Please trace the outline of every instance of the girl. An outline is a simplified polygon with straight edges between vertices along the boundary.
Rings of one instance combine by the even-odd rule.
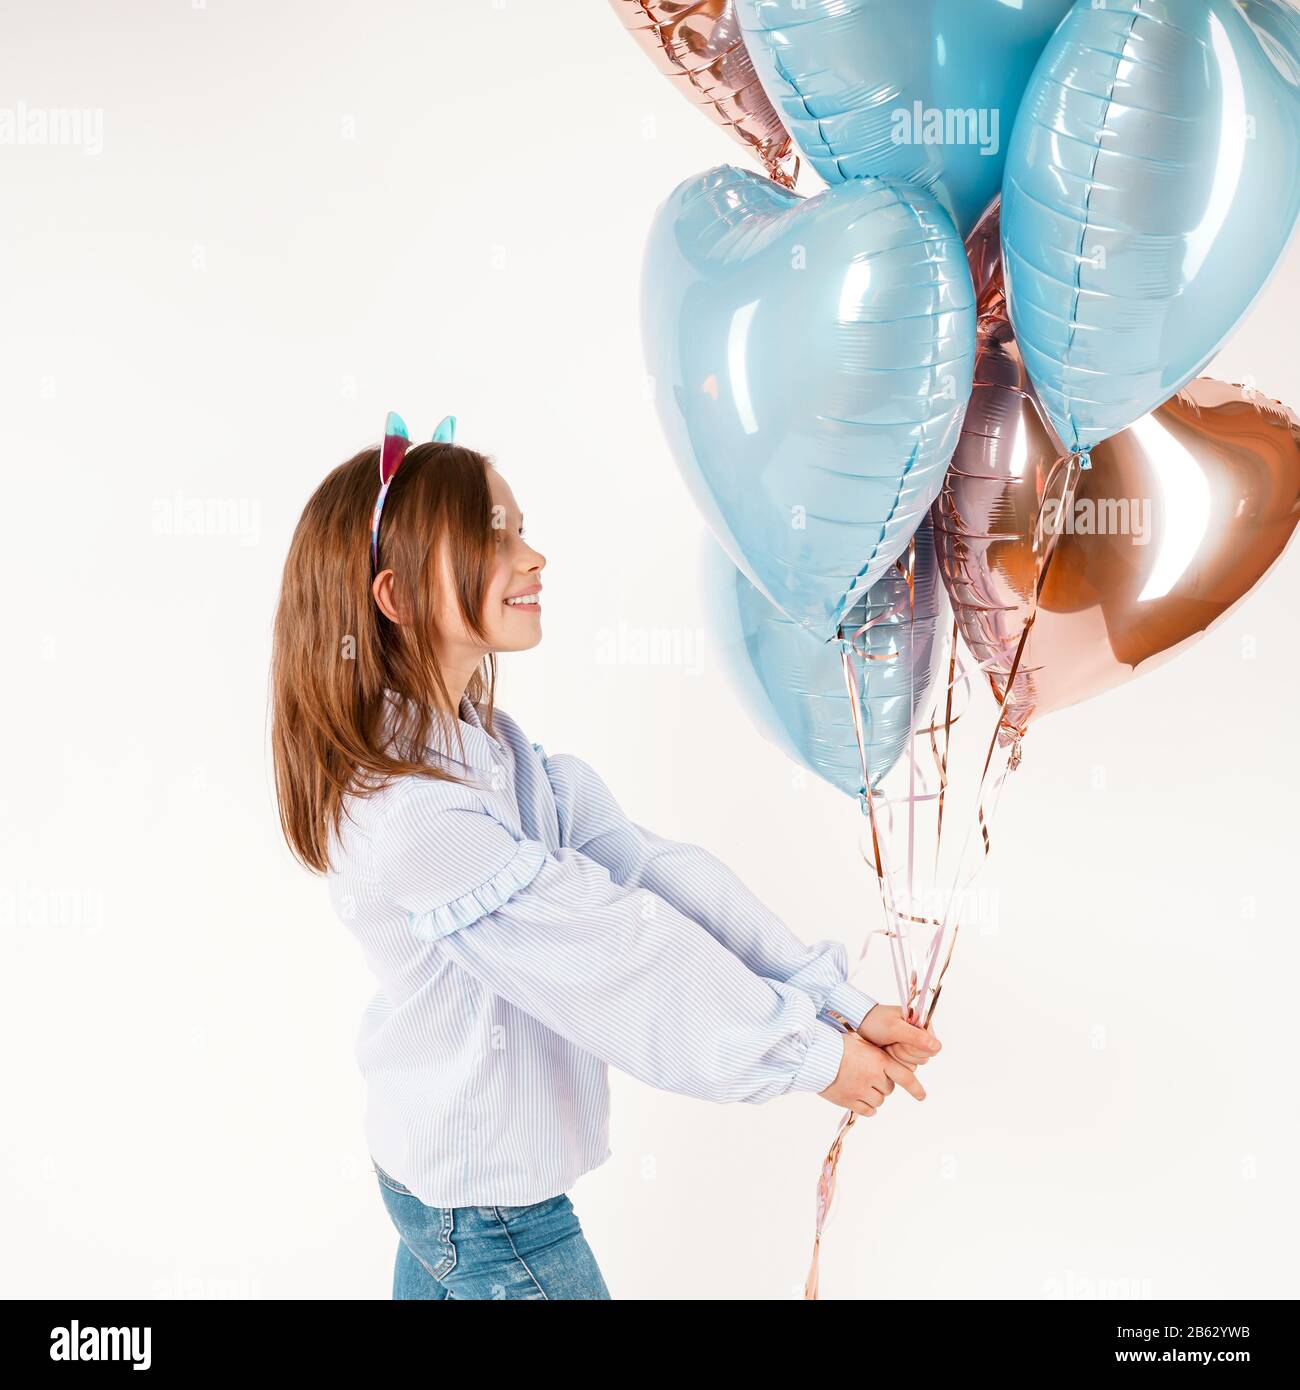
[[[846,983],[846,951],[832,940],[806,946],[704,849],[663,839],[628,819],[596,771],[575,755],[549,755],[494,703],[496,653],[528,649],[540,642],[543,556],[526,542],[516,499],[487,456],[455,444],[450,416],[429,442],[410,449],[404,424],[391,414],[384,442],[334,469],[312,496],[297,526],[286,564],[274,635],[272,741],[281,824],[292,851],[309,868],[328,875],[334,909],[358,939],[380,986],[364,1015],[356,1050],[367,1087],[366,1140],[382,1198],[399,1234],[393,1298],[610,1298],[566,1190],[609,1156],[607,1063],[654,1086],[714,1101],[760,1103],[802,1090],[869,1117],[897,1084],[922,1100],[915,1067],[940,1048],[937,1039]]]

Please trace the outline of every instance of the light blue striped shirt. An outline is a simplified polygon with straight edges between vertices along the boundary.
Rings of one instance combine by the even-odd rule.
[[[466,761],[436,728],[425,754],[474,786],[407,775],[369,798],[349,798],[329,880],[334,909],[357,938],[380,985],[365,1012],[355,1047],[367,1090],[365,1131],[371,1157],[428,1206],[530,1204],[561,1193],[608,1157],[609,1064],[655,1087],[713,1101],[761,1103],[794,1091],[821,1092],[834,1081],[841,1061],[843,1029],[857,1026],[875,1001],[848,983],[845,946],[829,939],[808,947],[723,864],[698,846],[665,840],[627,818],[601,778],[576,755],[548,755],[498,706],[489,737],[472,702],[461,699],[459,729]]]

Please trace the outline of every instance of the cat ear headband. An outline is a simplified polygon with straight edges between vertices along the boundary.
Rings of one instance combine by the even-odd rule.
[[[372,557],[372,569],[378,569],[378,538],[381,514],[391,482],[410,445],[408,430],[400,416],[394,412],[388,412],[380,454],[380,489],[372,517],[371,539]],[[431,442],[454,443],[455,416],[446,416],[437,426],[431,438]]]

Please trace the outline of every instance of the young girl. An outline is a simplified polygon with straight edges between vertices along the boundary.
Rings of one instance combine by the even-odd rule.
[[[334,469],[310,499],[291,542],[275,626],[272,737],[281,826],[296,857],[328,878],[335,910],[358,939],[380,986],[365,1013],[356,1048],[367,1088],[366,1140],[382,1198],[399,1234],[393,1298],[610,1298],[566,1190],[609,1156],[607,1063],[653,1086],[714,1101],[760,1103],[802,1090],[869,1117],[897,1084],[922,1100],[915,1068],[940,1047],[936,1038],[846,983],[846,950],[831,940],[807,947],[720,862],[696,846],[666,840],[628,819],[596,771],[575,755],[549,755],[494,703],[495,653],[528,649],[540,642],[543,556],[527,543],[515,497],[488,457],[454,443],[450,417],[429,442],[410,449],[404,424],[391,414],[384,442]]]

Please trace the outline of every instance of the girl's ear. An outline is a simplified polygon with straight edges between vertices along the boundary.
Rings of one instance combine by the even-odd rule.
[[[377,605],[386,618],[395,624],[401,625],[394,601],[393,590],[393,570],[385,569],[376,576],[372,583],[372,594]]]

